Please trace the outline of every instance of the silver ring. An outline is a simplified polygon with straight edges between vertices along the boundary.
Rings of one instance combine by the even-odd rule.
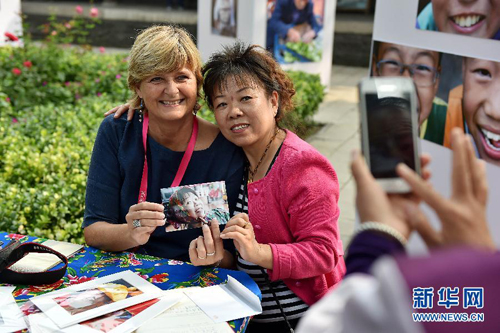
[[[213,256],[217,253],[215,251],[211,253],[208,253],[205,255],[209,256]]]
[[[198,259],[203,260],[207,259],[205,258],[207,257],[202,257],[198,256]]]
[[[134,228],[138,228],[142,226],[141,223],[140,219],[137,219],[133,220],[132,224]]]

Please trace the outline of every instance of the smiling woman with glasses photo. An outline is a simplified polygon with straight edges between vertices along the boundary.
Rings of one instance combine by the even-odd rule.
[[[444,137],[444,132],[446,120],[447,106],[446,102],[436,96],[439,86],[441,71],[441,55],[439,52],[409,47],[395,44],[380,42],[375,42],[374,45],[372,63],[372,76],[407,76],[412,78],[416,87],[418,98],[419,123],[420,137],[435,143],[442,145]]]

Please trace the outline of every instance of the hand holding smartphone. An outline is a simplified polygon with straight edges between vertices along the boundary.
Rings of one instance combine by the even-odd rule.
[[[418,129],[417,98],[414,83],[410,78],[396,77],[379,77],[363,79],[359,85],[362,150],[368,165],[374,177],[387,193],[403,193],[410,192],[410,187],[404,180],[398,177],[395,169],[398,163],[404,163],[420,175],[420,163],[418,141]]]

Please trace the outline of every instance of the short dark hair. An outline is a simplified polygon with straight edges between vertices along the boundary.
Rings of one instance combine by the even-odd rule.
[[[264,89],[268,98],[275,90],[278,94],[279,98],[278,112],[275,118],[278,123],[287,112],[291,111],[294,107],[292,99],[295,93],[292,81],[268,51],[257,45],[247,45],[243,42],[237,41],[232,45],[224,47],[222,51],[214,53],[203,67],[202,72],[204,79],[203,87],[207,104],[213,111],[213,105],[212,100],[216,89],[222,90],[227,88],[228,78],[234,78],[239,86],[250,83],[258,85]]]

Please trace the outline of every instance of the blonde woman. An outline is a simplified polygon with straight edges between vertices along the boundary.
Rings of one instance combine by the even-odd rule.
[[[129,103],[133,109],[140,109],[129,123],[125,116],[115,119],[111,116],[105,118],[97,134],[88,176],[85,213],[83,226],[85,238],[88,245],[110,251],[121,251],[136,248],[139,252],[162,257],[190,261],[196,265],[209,265],[220,264],[226,268],[232,265],[232,255],[224,250],[217,221],[199,229],[184,230],[173,233],[166,232],[160,189],[174,186],[225,180],[227,188],[230,210],[234,210],[239,184],[243,170],[243,156],[241,150],[226,140],[215,125],[195,116],[202,83],[200,55],[188,33],[184,29],[170,26],[155,26],[145,30],[137,37],[130,54],[128,82],[132,97]]]

